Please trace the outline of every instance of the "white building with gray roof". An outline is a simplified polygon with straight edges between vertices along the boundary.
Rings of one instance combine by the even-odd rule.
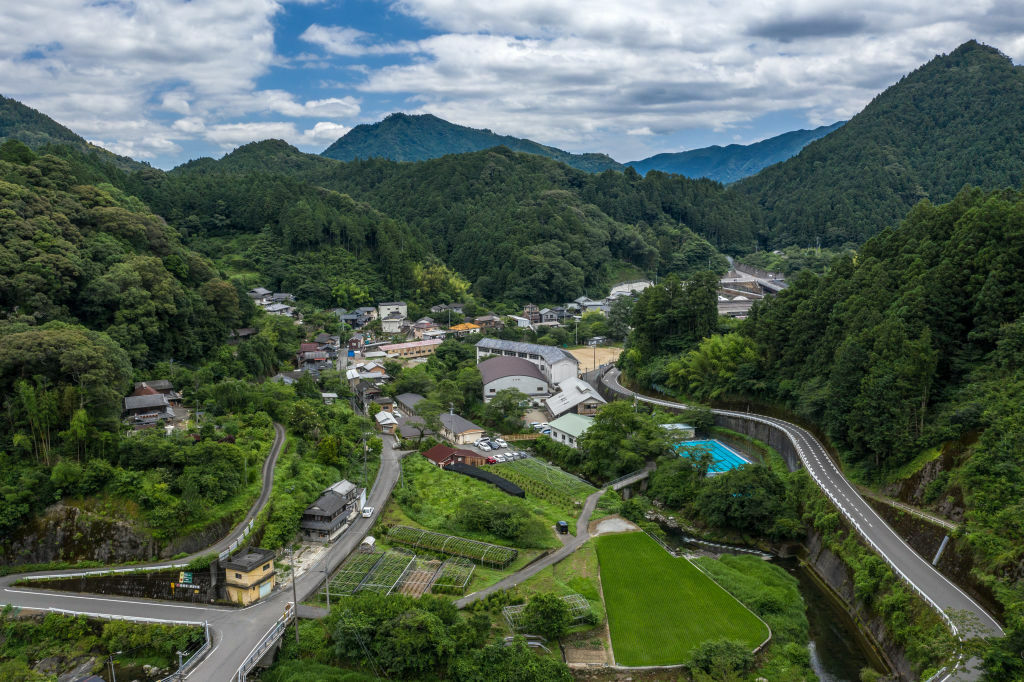
[[[547,380],[548,384],[556,385],[569,378],[577,378],[579,364],[575,357],[566,351],[557,347],[489,338],[485,338],[476,343],[477,361],[478,365],[488,357],[501,356],[522,358],[536,365]]]

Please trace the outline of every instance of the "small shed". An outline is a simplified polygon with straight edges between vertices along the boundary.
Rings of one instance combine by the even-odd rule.
[[[376,542],[374,536],[366,536],[361,542],[359,547],[359,551],[365,553],[371,553],[374,551]]]

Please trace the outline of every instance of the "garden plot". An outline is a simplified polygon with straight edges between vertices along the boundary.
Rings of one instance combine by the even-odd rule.
[[[548,464],[534,457],[525,458],[499,464],[492,466],[501,476],[520,486],[530,495],[546,500],[555,504],[572,507],[575,503],[583,501],[591,494],[596,492],[596,488],[587,482],[557,467]]]
[[[450,557],[444,562],[431,587],[431,591],[436,594],[452,594],[463,595],[475,569],[475,564],[467,559],[459,557]]]
[[[586,598],[579,594],[570,594],[562,597],[562,601],[569,607],[570,622],[575,623],[582,622],[592,614],[591,608]],[[509,628],[513,633],[524,631],[523,614],[526,608],[526,603],[503,607],[502,613]]]
[[[331,594],[353,594],[365,590],[388,594],[395,590],[404,580],[408,572],[413,568],[416,558],[414,554],[401,550],[393,550],[368,554],[355,553],[345,562],[331,580]]]
[[[451,556],[462,557],[478,563],[503,569],[513,562],[518,555],[518,550],[488,543],[405,526],[396,526],[388,530],[387,537],[388,542],[405,545]]]

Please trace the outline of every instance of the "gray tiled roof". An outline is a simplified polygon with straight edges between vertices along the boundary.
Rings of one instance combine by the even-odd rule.
[[[169,406],[168,397],[163,394],[150,395],[130,396],[125,398],[124,405],[126,411],[131,410],[148,408],[165,407]]]
[[[442,413],[440,416],[440,422],[447,430],[454,434],[457,434],[472,430],[476,430],[483,431],[483,428],[456,414]]]
[[[498,339],[487,338],[477,342],[476,347],[484,352],[497,351],[511,351],[538,355],[547,362],[551,364],[563,359],[568,358],[579,364],[577,360],[569,353],[557,347]]]

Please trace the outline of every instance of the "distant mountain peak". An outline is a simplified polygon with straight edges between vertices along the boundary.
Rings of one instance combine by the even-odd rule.
[[[765,223],[770,245],[810,244],[838,245],[848,241],[863,241],[885,228],[897,224],[915,204],[925,199],[937,204],[951,200],[966,184],[987,189],[1020,187],[1024,173],[1024,67],[1015,66],[1011,59],[996,49],[971,39],[947,54],[939,54],[877,95],[866,107],[835,133],[806,146],[797,156],[736,184],[736,189],[756,198],[766,210]]]
[[[393,112],[377,123],[357,125],[322,152],[322,156],[343,161],[358,159],[383,158],[398,161],[422,161],[447,155],[473,152],[500,146],[504,146],[514,151],[541,155],[588,172],[599,172],[609,169],[622,170],[623,166],[607,155],[594,153],[574,154],[526,139],[497,134],[488,129],[476,129],[451,123],[432,114],[413,114]]]
[[[755,174],[766,167],[786,160],[797,154],[804,146],[834,131],[845,123],[841,121],[809,130],[800,130],[784,133],[749,145],[731,144],[724,146],[717,145],[680,152],[658,154],[639,161],[633,161],[626,164],[642,174],[654,170],[696,178],[704,177],[727,184]]]

